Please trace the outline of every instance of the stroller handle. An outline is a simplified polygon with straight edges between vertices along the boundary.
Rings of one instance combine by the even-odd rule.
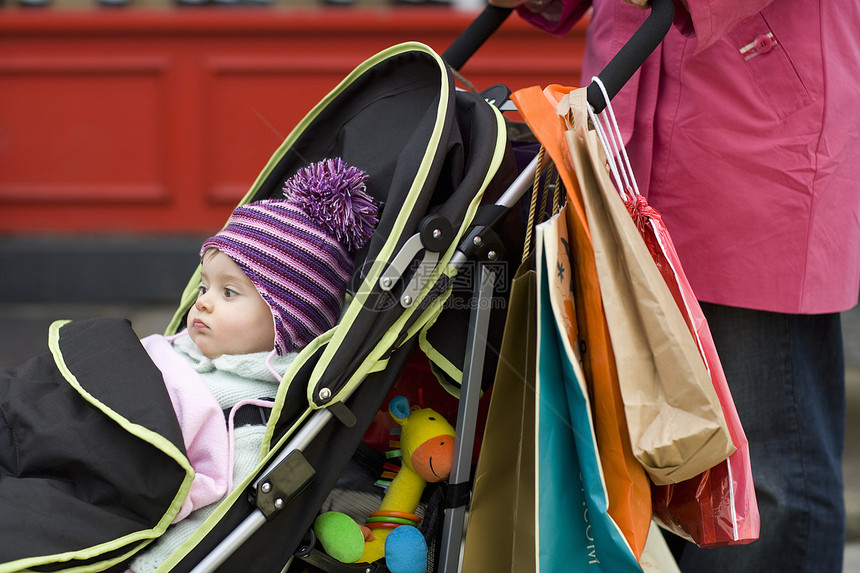
[[[598,75],[606,90],[610,100],[615,96],[661,42],[668,32],[673,22],[675,9],[673,0],[651,0],[651,12],[646,20],[628,41]],[[591,82],[587,89],[587,100],[597,114],[603,111],[606,106],[605,98],[596,82]]]
[[[674,20],[674,0],[651,0],[651,12],[646,20],[614,57],[598,75],[605,88],[610,100],[614,97],[660,43],[668,32]],[[504,22],[513,9],[488,5],[441,56],[454,70],[459,70],[465,63]],[[602,92],[596,82],[592,82],[587,89],[587,100],[596,113],[601,113],[606,106]]]
[[[466,62],[484,43],[504,22],[514,9],[500,7],[488,4],[478,16],[471,23],[454,41],[442,55],[444,61],[455,70],[459,70]]]

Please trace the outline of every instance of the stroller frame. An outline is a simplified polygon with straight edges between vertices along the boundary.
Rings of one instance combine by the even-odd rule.
[[[495,280],[494,271],[486,264],[499,254],[482,247],[484,237],[493,234],[492,226],[502,217],[499,213],[489,224],[476,227],[459,246],[449,264],[458,268],[471,259],[478,259],[478,275],[473,294],[476,303],[470,315],[455,438],[455,451],[449,483],[449,502],[445,510],[439,571],[447,572],[459,571],[461,560],[460,550],[465,529],[465,520],[469,497],[470,461],[472,457],[489,322],[490,306]],[[337,403],[316,411],[268,464],[261,475],[253,481],[251,487],[257,508],[192,569],[192,573],[207,573],[215,570],[268,521],[274,518],[313,478],[313,471],[301,452],[335,419],[348,426],[355,421],[343,401],[351,395],[348,391]],[[672,23],[675,9],[671,0],[653,0],[651,14],[642,26],[598,76],[611,100],[663,39]],[[441,57],[454,69],[459,69],[466,61],[505,20],[513,10],[488,6]],[[531,187],[538,164],[536,156],[496,203],[500,213],[513,208]],[[587,89],[588,101],[595,113],[601,113],[606,104],[598,82],[592,82]],[[283,568],[289,569],[292,559]],[[495,102],[499,108],[505,102]]]

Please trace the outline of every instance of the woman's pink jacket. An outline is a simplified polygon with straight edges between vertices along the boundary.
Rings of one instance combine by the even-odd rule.
[[[847,310],[856,304],[860,285],[860,3],[819,0],[689,0],[689,12],[678,3],[675,23],[666,38],[612,102],[628,146],[639,187],[666,222],[697,297],[703,301],[748,308],[789,313],[823,313]],[[649,15],[646,11],[617,0],[595,0],[587,34],[588,47],[581,83],[587,85]],[[520,7],[520,14],[532,23],[562,36],[586,10],[587,2],[564,0],[561,18],[556,23]]]

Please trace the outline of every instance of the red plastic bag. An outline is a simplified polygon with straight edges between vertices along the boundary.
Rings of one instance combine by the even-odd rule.
[[[679,483],[652,487],[652,503],[655,520],[664,528],[702,547],[711,547],[749,543],[759,537],[760,521],[751,470],[748,443],[735,407],[707,322],[690,285],[685,276],[670,236],[659,214],[639,195],[631,195],[624,201],[648,248],[685,318],[705,361],[720,402],[736,451],[726,460],[697,476]]]

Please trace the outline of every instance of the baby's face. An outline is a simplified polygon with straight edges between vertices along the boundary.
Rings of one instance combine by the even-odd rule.
[[[274,320],[270,309],[251,281],[230,257],[215,249],[210,249],[204,255],[202,263],[202,279],[197,301],[188,314],[187,325],[189,335],[202,353],[211,359],[221,355],[246,354],[273,350],[275,337]]]

